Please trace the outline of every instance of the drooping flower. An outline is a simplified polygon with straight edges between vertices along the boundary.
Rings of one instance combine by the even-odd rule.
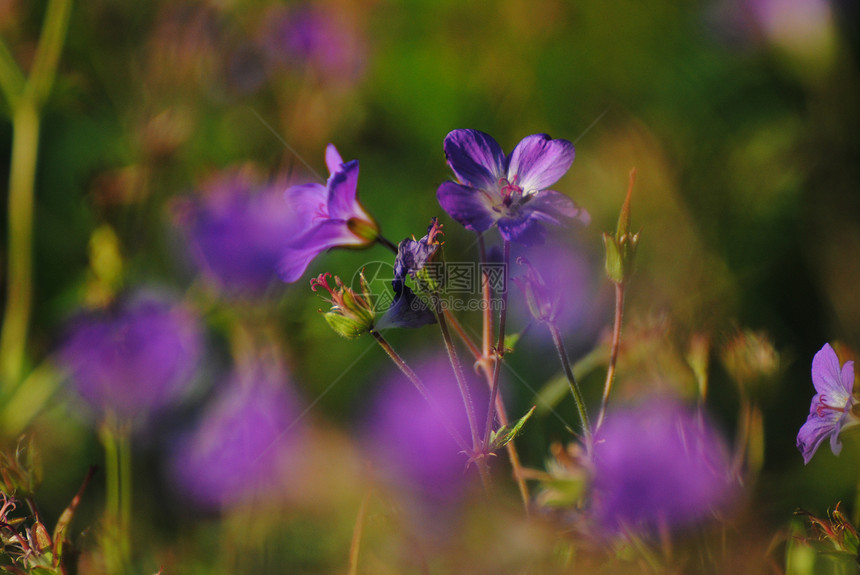
[[[589,220],[588,214],[565,195],[548,189],[568,170],[574,159],[574,145],[567,140],[550,138],[547,134],[537,134],[525,137],[507,157],[497,142],[489,135],[478,130],[461,129],[450,132],[445,138],[444,149],[448,163],[459,182],[445,182],[437,189],[437,199],[445,211],[454,219],[473,232],[484,232],[496,224],[502,236],[507,240],[525,244],[538,244],[543,242],[546,233],[541,223],[561,224],[561,218],[576,218],[586,224]]]
[[[638,406],[610,412],[596,440],[593,455],[593,511],[598,524],[609,534],[628,528],[652,530],[662,527],[677,528],[703,520],[713,511],[719,509],[729,501],[733,485],[727,448],[722,438],[704,418],[671,399],[654,398]]]
[[[293,282],[300,278],[313,258],[322,252],[334,247],[365,247],[375,243],[379,232],[378,225],[359,203],[356,196],[359,168],[357,159],[344,163],[335,146],[329,143],[326,152],[326,163],[331,174],[325,186],[315,183],[292,186],[285,191],[285,199],[296,218],[293,226],[288,230],[287,247],[282,254],[279,270],[283,282]]]
[[[232,295],[260,296],[277,276],[278,268],[287,241],[283,229],[292,225],[296,217],[276,184],[259,186],[249,169],[235,169],[226,172],[204,185],[201,195],[184,199],[177,210],[177,223],[183,227],[191,247],[191,255],[206,277],[211,280],[222,290]]]
[[[426,234],[419,241],[409,237],[400,242],[394,266],[394,276],[392,283],[394,294],[393,302],[379,322],[379,329],[391,327],[419,327],[437,322],[436,318],[424,298],[419,296],[405,283],[410,277],[421,292],[430,292],[438,289],[441,281],[439,271],[443,268],[429,265],[436,255],[441,244],[442,227],[434,216]]]
[[[174,445],[168,469],[171,480],[177,491],[199,507],[215,510],[237,504],[251,497],[275,490],[284,478],[286,460],[301,447],[302,430],[294,425],[299,411],[298,402],[289,389],[286,375],[276,366],[256,364],[232,375],[209,406],[193,431],[178,439]]]
[[[147,417],[168,406],[179,398],[190,383],[203,349],[202,334],[196,319],[189,310],[177,303],[151,294],[139,294],[118,304],[107,313],[81,316],[71,326],[67,337],[59,352],[59,362],[67,370],[78,394],[96,409],[103,411],[109,410],[123,417]]]
[[[837,456],[841,451],[842,446],[838,437],[844,427],[860,422],[852,410],[859,400],[853,395],[854,373],[854,361],[846,361],[841,367],[836,353],[828,343],[814,355],[812,366],[812,379],[816,392],[810,406],[810,412],[806,421],[800,429],[797,438],[797,446],[803,456],[805,465],[809,462],[822,442],[829,437],[832,452]]]

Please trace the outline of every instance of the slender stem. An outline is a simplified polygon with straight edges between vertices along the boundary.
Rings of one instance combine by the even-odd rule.
[[[482,342],[483,352],[481,358],[481,363],[488,386],[492,393],[496,379],[495,370],[490,367],[499,364],[499,358],[492,354],[491,344],[493,320],[492,313],[492,294],[489,277],[489,273],[486,267],[488,260],[483,234],[479,234],[478,238],[481,264],[483,264],[482,275],[483,317]],[[528,513],[530,496],[522,466],[514,441],[510,441],[505,446],[512,469],[512,473],[522,499],[526,513]],[[503,399],[497,390],[494,404],[491,400],[488,412],[488,421],[485,431],[493,425],[489,414],[495,412],[500,424],[505,427],[509,422],[506,412]],[[503,311],[506,307],[507,296],[505,289],[504,300]],[[488,440],[485,432],[485,446]],[[509,270],[505,266],[505,274]],[[505,288],[507,283],[507,275],[505,281]]]
[[[368,506],[370,502],[372,494],[372,490],[368,489],[361,502],[353,532],[349,556],[349,568],[348,575],[358,575],[358,563],[360,547]]]
[[[501,295],[502,300],[499,319],[499,328],[492,382],[490,388],[490,396],[484,438],[484,446],[488,445],[493,425],[494,417],[494,408],[498,394],[499,383],[502,360],[505,352],[505,345],[507,306],[508,295],[507,286],[508,269],[510,261],[510,241],[504,240],[503,271],[505,275],[505,280]]]
[[[465,331],[461,323],[456,318],[450,310],[444,308],[443,313],[445,317],[462,342],[466,345],[477,363],[483,360],[483,355],[471,338]]]
[[[38,153],[40,122],[39,112],[53,85],[57,66],[65,39],[71,8],[71,0],[50,0],[29,78],[25,80],[11,53],[4,43],[0,42],[0,85],[6,96],[12,113],[13,135],[8,204],[8,247],[7,296],[0,342],[0,390],[7,392],[21,381],[25,349],[32,303],[32,250],[34,187]]]
[[[483,309],[482,343],[483,355],[486,359],[491,357],[491,342],[493,323],[491,305],[492,296],[488,270],[486,269],[487,259],[487,255],[483,232],[478,237],[480,256],[480,260],[482,264],[482,296],[484,304]]]
[[[36,106],[29,99],[21,99],[13,114],[13,141],[9,187],[8,210],[7,295],[3,324],[0,333],[0,370],[4,391],[8,392],[19,383],[23,372],[24,354],[32,302],[32,257],[34,190],[40,121]]]
[[[614,380],[621,339],[623,313],[625,293],[625,283],[615,283],[615,315],[614,319],[612,341],[609,362],[599,414],[596,426],[594,431],[597,433],[603,424],[607,407],[609,397]]]
[[[555,324],[551,322],[546,323],[550,331],[569,384],[570,389],[576,404],[582,427],[586,447],[590,449],[591,445],[591,430],[584,400],[578,384],[575,379],[565,347],[560,332]]]
[[[111,575],[124,573],[130,563],[131,487],[130,429],[127,423],[119,421],[115,414],[107,414],[100,433],[100,437],[105,450],[106,484],[106,516],[107,538],[105,547],[107,554],[108,571]]]
[[[6,97],[10,109],[14,109],[25,85],[25,79],[12,54],[0,37],[0,89],[2,89]]]
[[[410,381],[425,400],[437,414],[440,420],[448,432],[463,451],[467,453],[472,452],[460,434],[451,424],[447,415],[441,411],[428,393],[425,385],[419,377],[397,353],[380,333],[372,329],[370,332],[380,346],[400,370]]]
[[[393,252],[394,254],[398,253],[397,245],[392,242],[380,234],[381,235],[377,235],[376,242]]]
[[[434,295],[434,306],[436,310],[436,314],[447,352],[451,363],[466,412],[473,444],[472,454],[477,455],[475,460],[485,490],[489,491],[490,485],[486,459],[483,455],[482,445],[478,436],[475,412],[470,392],[466,383],[462,368],[448,328],[444,313],[442,313],[438,298]]]
[[[39,105],[45,101],[53,85],[60,56],[65,40],[71,9],[71,0],[51,0],[48,5],[43,27],[26,88],[30,97]]]

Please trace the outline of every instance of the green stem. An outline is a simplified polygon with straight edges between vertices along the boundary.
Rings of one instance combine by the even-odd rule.
[[[0,334],[0,373],[2,377],[3,391],[8,392],[20,382],[23,369],[25,345],[32,303],[32,246],[34,199],[34,186],[39,140],[40,119],[36,106],[28,99],[21,99],[13,114],[13,141],[9,187],[8,212],[8,232],[7,295],[3,325]]]
[[[594,430],[596,434],[603,424],[610,394],[614,380],[621,339],[623,313],[625,294],[625,283],[615,283],[615,312],[610,357],[598,419]]]
[[[43,27],[26,88],[26,95],[40,106],[47,98],[53,85],[60,56],[65,41],[71,10],[71,0],[51,0],[48,5]]]
[[[395,255],[398,253],[398,249],[396,245],[392,242],[380,234],[376,237],[376,242],[393,252]]]
[[[114,414],[107,414],[99,433],[105,452],[106,496],[105,537],[103,545],[108,573],[114,575],[123,574],[130,564],[131,547],[130,542],[131,512],[131,459],[130,428],[128,424],[119,420]]]
[[[2,89],[10,109],[14,109],[23,91],[26,81],[14,58],[5,43],[0,37],[0,89]]]
[[[590,450],[592,435],[585,403],[578,384],[575,379],[567,353],[560,332],[554,323],[548,321],[547,325],[550,331],[566,376],[569,384],[570,389],[576,404],[581,423],[586,447]]]
[[[29,77],[25,80],[11,53],[4,43],[0,40],[0,82],[12,112],[13,138],[9,187],[8,214],[7,298],[0,342],[0,391],[7,393],[20,383],[23,371],[25,347],[32,304],[32,248],[34,200],[34,187],[39,145],[40,111],[52,88],[61,51],[65,40],[71,9],[71,0],[51,0],[48,5],[44,23]]]

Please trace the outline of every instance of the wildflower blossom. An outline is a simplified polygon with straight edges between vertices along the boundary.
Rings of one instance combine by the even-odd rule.
[[[202,195],[185,199],[179,206],[177,222],[183,227],[191,246],[191,255],[203,273],[223,290],[231,294],[260,295],[277,276],[278,265],[287,242],[284,236],[284,228],[289,226],[295,218],[291,208],[284,200],[276,185],[257,185],[251,173],[246,170],[231,170],[205,184]]]
[[[528,244],[542,243],[545,236],[543,222],[560,224],[560,218],[577,218],[584,223],[588,223],[589,215],[565,195],[545,188],[555,183],[568,170],[574,159],[574,145],[567,140],[551,139],[547,134],[537,134],[526,137],[518,144],[510,155],[506,156],[497,142],[489,135],[476,130],[454,130],[447,135],[444,142],[446,157],[459,182],[445,182],[437,189],[437,199],[445,211],[454,219],[473,232],[484,232],[496,224],[505,240]]]
[[[705,519],[710,512],[726,503],[732,487],[727,449],[720,435],[705,420],[673,400],[657,398],[635,407],[611,412],[596,441],[593,455],[594,475],[593,492],[595,517],[605,531],[614,532],[624,528],[654,529],[662,526],[679,527]]]
[[[146,293],[120,303],[108,313],[83,316],[73,323],[59,354],[60,363],[67,371],[79,395],[90,404],[101,410],[110,410],[121,416],[150,415],[170,404],[178,398],[190,382],[203,348],[201,332],[196,319],[188,310],[176,303]]]
[[[295,215],[295,223],[288,231],[288,244],[281,258],[279,269],[282,280],[286,282],[296,281],[304,272],[312,259],[322,252],[334,247],[366,247],[375,242],[379,233],[378,225],[356,199],[359,165],[357,159],[344,163],[334,145],[329,144],[326,151],[326,163],[331,174],[325,186],[315,183],[292,186],[285,191],[285,200]]]
[[[276,487],[282,477],[282,468],[285,458],[296,451],[302,432],[291,428],[299,411],[297,402],[286,386],[286,377],[280,369],[256,363],[243,373],[237,373],[230,377],[193,431],[178,440],[174,446],[168,471],[177,490],[199,507],[213,509],[234,505],[254,495]]]
[[[797,438],[797,446],[807,464],[823,441],[829,437],[832,452],[836,455],[840,453],[842,446],[837,437],[845,426],[858,423],[858,419],[852,412],[853,407],[858,403],[857,398],[853,396],[854,370],[854,361],[848,361],[840,367],[839,360],[834,350],[828,343],[814,355],[812,366],[812,379],[816,392],[810,406],[810,412],[806,421],[800,429]]]

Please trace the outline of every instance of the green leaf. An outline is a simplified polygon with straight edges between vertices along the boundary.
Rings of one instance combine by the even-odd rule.
[[[516,345],[522,333],[513,333],[505,335],[504,342],[505,353],[513,352]]]
[[[536,410],[534,405],[527,413],[516,422],[502,427],[492,433],[490,440],[489,452],[493,452],[503,447],[517,436],[526,422]]]

